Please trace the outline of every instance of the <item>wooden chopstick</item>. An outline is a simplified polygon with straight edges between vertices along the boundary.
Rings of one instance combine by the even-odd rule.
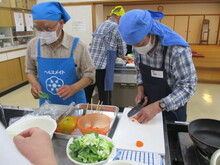
[[[96,110],[97,112],[99,107],[100,101],[99,99],[97,106],[96,105]]]
[[[93,106],[93,99],[91,97],[91,108],[90,106],[91,109],[90,110],[94,109],[93,108],[92,104]]]
[[[98,109],[98,111],[100,111],[102,107],[103,101],[101,101],[101,103]]]
[[[87,103],[86,108],[84,114],[85,116],[88,110],[89,103]]]

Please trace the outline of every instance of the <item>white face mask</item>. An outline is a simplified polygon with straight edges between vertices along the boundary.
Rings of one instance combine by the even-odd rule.
[[[144,46],[140,47],[135,47],[136,51],[140,54],[144,54],[145,55],[154,47],[155,39],[154,40],[155,37],[151,35],[150,34],[150,38],[148,44]]]
[[[37,35],[42,42],[48,44],[50,44],[58,40],[59,36],[57,36],[56,31],[58,27],[58,25],[56,29],[56,30],[51,32],[43,31],[37,31]]]

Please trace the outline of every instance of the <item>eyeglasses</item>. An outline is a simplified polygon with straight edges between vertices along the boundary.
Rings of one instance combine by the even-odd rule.
[[[60,21],[56,22],[52,27],[46,27],[42,28],[36,25],[34,25],[33,30],[40,31],[52,32],[56,30],[55,29],[57,25],[59,22]]]

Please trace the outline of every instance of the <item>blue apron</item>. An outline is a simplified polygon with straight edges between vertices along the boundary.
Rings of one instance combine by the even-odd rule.
[[[44,93],[47,93],[49,96],[49,102],[53,104],[57,104],[68,105],[74,101],[76,105],[77,104],[82,103],[86,103],[86,99],[85,94],[83,89],[79,91],[70,97],[68,99],[64,100],[58,96],[57,90],[62,86],[65,85],[71,85],[78,81],[79,81],[79,79],[76,73],[75,65],[73,55],[74,49],[75,49],[78,42],[79,38],[75,38],[72,47],[71,53],[69,58],[45,58],[41,57],[40,40],[38,42],[38,57],[37,55],[38,61],[38,79]],[[46,99],[40,99],[40,106],[44,103]]]
[[[106,50],[107,61],[106,68],[105,76],[104,81],[104,91],[111,91],[113,90],[114,82],[114,71],[115,63],[117,56],[117,51],[115,51],[111,50],[111,47],[110,47],[108,42],[106,41],[104,37],[111,31],[115,28],[117,28],[117,26],[111,26],[109,29],[102,34],[97,33],[93,33],[93,36],[97,36],[101,38],[103,38]]]

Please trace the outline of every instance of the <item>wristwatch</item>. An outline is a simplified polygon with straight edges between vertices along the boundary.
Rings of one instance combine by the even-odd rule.
[[[167,109],[166,106],[165,102],[162,100],[159,102],[159,106],[163,112],[164,111]]]

